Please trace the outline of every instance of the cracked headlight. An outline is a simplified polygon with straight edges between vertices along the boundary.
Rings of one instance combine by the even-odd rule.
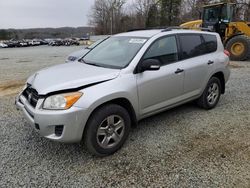
[[[78,92],[73,92],[71,93],[59,94],[50,96],[46,98],[43,104],[43,109],[54,110],[63,110],[68,109],[74,105],[72,104],[75,104],[83,94],[84,93]]]

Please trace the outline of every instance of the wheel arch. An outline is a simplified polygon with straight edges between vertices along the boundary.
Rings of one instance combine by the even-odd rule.
[[[90,118],[97,110],[105,105],[110,104],[116,104],[121,106],[126,109],[130,116],[131,120],[131,125],[133,126],[137,126],[138,120],[137,122],[137,117],[135,111],[135,110],[131,103],[127,98],[121,97],[122,98],[117,98],[106,101],[104,103],[100,104],[93,109],[90,114],[87,121],[86,122],[86,126],[88,123]],[[84,132],[85,132],[86,127],[85,125]]]
[[[220,80],[222,89],[221,92],[223,95],[225,92],[225,80],[224,73],[222,72],[218,72],[214,73],[211,77],[211,78],[214,77],[218,78]]]

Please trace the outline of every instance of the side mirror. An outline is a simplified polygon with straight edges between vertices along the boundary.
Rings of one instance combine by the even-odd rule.
[[[138,72],[140,73],[146,71],[155,71],[160,69],[161,65],[160,61],[155,59],[148,59],[144,60],[139,64],[138,68]]]

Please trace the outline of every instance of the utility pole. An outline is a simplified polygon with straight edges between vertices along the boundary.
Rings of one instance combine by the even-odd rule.
[[[112,3],[111,12],[111,31],[110,32],[112,36],[113,33],[113,5]]]
[[[116,2],[112,2],[111,7],[111,18],[110,16],[111,23],[111,27],[110,30],[111,28],[110,33],[112,36],[113,32],[113,17],[114,7],[114,3]]]

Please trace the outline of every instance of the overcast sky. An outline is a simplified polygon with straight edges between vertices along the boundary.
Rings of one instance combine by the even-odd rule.
[[[90,12],[91,7],[95,0],[0,0],[0,29],[13,28],[28,28],[57,27],[61,27],[68,26],[72,27],[87,26],[88,22],[88,16]]]

